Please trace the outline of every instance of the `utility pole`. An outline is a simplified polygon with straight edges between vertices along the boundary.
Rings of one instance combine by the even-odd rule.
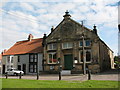
[[[86,72],[86,66],[85,53],[85,48],[84,50],[85,45],[84,40],[85,42],[84,37],[84,30],[83,25],[83,21],[81,21],[82,23],[82,29],[83,31],[82,36],[82,40],[83,46],[82,44],[83,56],[83,73],[85,76]]]

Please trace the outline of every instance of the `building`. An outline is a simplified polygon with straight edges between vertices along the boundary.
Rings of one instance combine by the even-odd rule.
[[[51,31],[51,32],[47,37],[46,33],[43,38],[43,45],[44,49],[43,51],[43,55],[44,71],[51,71],[56,72],[59,70],[59,66],[62,66],[62,70],[68,70],[72,72],[70,73],[81,73],[85,72],[85,70],[89,69],[94,73],[110,69],[110,68],[114,68],[114,65],[113,52],[98,36],[96,26],[94,26],[93,30],[89,29],[86,27],[71,19],[71,16],[68,11],[66,11],[64,17],[63,15],[64,19],[58,24],[58,26],[54,28],[52,26]]]
[[[0,54],[0,74],[2,74],[2,54]]]
[[[39,71],[42,71],[42,61],[43,57],[42,59],[43,56],[42,51],[43,51],[42,46],[42,40],[41,38],[35,39],[33,39],[33,35],[31,33],[28,37],[28,40],[20,41],[16,42],[12,47],[3,53],[2,65],[3,69],[2,72],[3,70],[3,75],[7,69],[11,68],[15,68],[19,70],[23,70],[25,74],[33,74],[37,72],[37,65],[39,69]],[[38,61],[38,64],[37,63]]]
[[[118,32],[118,56],[120,56],[120,23],[118,26],[119,31]]]

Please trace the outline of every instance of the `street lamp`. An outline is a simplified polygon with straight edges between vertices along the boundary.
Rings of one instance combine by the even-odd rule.
[[[75,57],[74,60],[73,68],[75,68],[75,64],[78,63],[77,57]]]
[[[58,58],[59,70],[59,80],[61,80],[61,73],[62,67],[60,58]]]
[[[84,33],[82,34],[82,38],[83,46],[82,44],[83,56],[83,73],[85,76],[86,72],[86,65],[85,56],[85,52],[84,45],[85,47],[84,42]]]

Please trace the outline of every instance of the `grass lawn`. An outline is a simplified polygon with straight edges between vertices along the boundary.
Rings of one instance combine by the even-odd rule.
[[[2,79],[2,88],[118,88],[118,82],[116,81],[100,81],[96,80],[82,81],[83,82],[79,81],[61,81],[63,80],[59,81],[55,80],[50,81],[52,80],[32,80],[20,79],[22,80],[16,79]]]

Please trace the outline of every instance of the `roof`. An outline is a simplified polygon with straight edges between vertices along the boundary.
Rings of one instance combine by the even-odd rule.
[[[42,45],[42,38],[37,38],[39,39],[32,39],[31,41],[27,40],[21,41],[16,42],[13,46],[4,53],[2,54],[5,55],[14,55],[21,54],[34,53],[42,53],[43,50]]]

